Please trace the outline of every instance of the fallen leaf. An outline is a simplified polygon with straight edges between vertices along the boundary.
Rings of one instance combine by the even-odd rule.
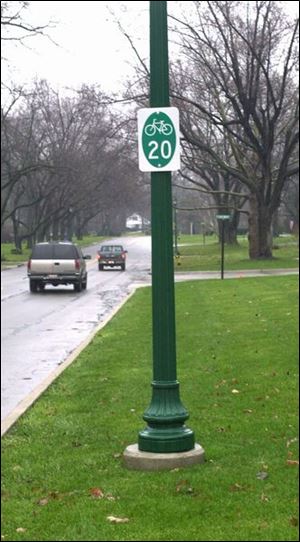
[[[298,466],[299,464],[299,460],[293,460],[287,459],[289,460],[286,460],[287,465],[293,465]]]
[[[104,497],[108,500],[110,501],[114,501],[116,500],[116,496],[115,498],[112,494],[108,494]]]
[[[298,441],[298,438],[296,437],[287,441],[286,446],[288,447],[293,443]]]
[[[194,495],[194,489],[190,486],[188,481],[186,480],[181,480],[176,486],[176,492],[181,494],[190,495]]]
[[[260,500],[264,502],[268,502],[269,501],[269,497],[263,493],[262,494]]]
[[[180,492],[183,488],[187,486],[188,482],[187,480],[180,480],[176,486],[176,492]]]
[[[59,491],[55,490],[56,491],[52,491],[49,493],[49,497],[53,499],[60,499],[61,497]]]
[[[249,414],[253,412],[251,409],[244,409],[243,412],[245,413],[249,413]]]
[[[21,527],[20,527],[16,529],[16,532],[21,533],[27,532],[25,531],[28,529]]]
[[[241,393],[238,391],[240,390],[234,389],[230,391],[234,394],[236,394]]]
[[[107,516],[108,521],[110,521],[112,523],[125,523],[129,522],[129,519],[125,517],[126,518],[122,518],[113,516]]]
[[[39,500],[37,504],[41,505],[39,506],[44,506],[48,504],[48,502],[49,502],[47,498],[43,498]]]
[[[94,498],[96,498],[100,499],[104,497],[104,494],[100,488],[91,488],[89,491],[91,496]]]
[[[294,516],[290,518],[290,524],[293,526],[298,526],[298,518]]]
[[[261,480],[266,480],[264,479],[268,478],[269,474],[268,473],[264,471],[261,471],[257,473],[256,476],[257,478]]]

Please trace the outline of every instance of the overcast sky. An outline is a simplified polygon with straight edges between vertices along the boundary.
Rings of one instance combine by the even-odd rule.
[[[132,37],[141,54],[148,64],[149,56],[149,1],[110,2],[96,1],[43,1],[31,1],[23,16],[33,24],[40,25],[52,21],[54,26],[48,32],[51,38],[59,45],[55,46],[48,38],[34,37],[26,40],[26,47],[6,42],[3,53],[9,59],[10,71],[7,71],[7,62],[2,62],[2,80],[20,83],[28,82],[35,78],[46,78],[54,88],[79,87],[82,83],[99,84],[104,91],[120,91],[125,78],[129,76],[136,59],[128,41],[120,31],[114,19],[119,19],[126,32]],[[185,11],[189,2],[174,2],[168,1],[169,14],[175,9]],[[289,12],[295,14],[299,8],[298,1],[287,1],[283,3]]]
[[[15,81],[22,82],[29,81],[36,77],[46,79],[55,87],[77,87],[84,83],[90,84],[94,83],[99,84],[105,90],[118,90],[135,61],[135,56],[128,41],[122,34],[110,11],[114,10],[116,18],[120,19],[126,31],[136,39],[136,43],[144,56],[148,58],[149,42],[148,27],[149,5],[147,1],[112,2],[92,1],[44,1],[33,1],[24,12],[24,17],[33,24],[45,24],[49,21],[53,21],[53,27],[47,31],[51,38],[59,45],[55,46],[48,38],[34,37],[26,39],[26,47],[6,42],[4,52],[10,63],[10,77]],[[5,71],[1,77],[8,77],[7,67],[3,61],[3,67]]]

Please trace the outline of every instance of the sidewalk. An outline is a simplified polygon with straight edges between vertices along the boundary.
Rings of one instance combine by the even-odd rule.
[[[287,268],[285,269],[257,269],[228,271],[224,271],[224,279],[229,278],[259,277],[262,276],[287,275],[292,275],[299,274],[299,269],[295,268]],[[214,279],[221,278],[221,271],[207,271],[191,272],[187,271],[183,272],[177,271],[175,268],[175,281],[189,280]]]

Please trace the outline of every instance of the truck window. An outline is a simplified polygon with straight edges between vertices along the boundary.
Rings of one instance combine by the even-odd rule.
[[[54,248],[54,259],[74,259],[78,258],[78,254],[75,247],[71,245],[55,245]]]
[[[35,259],[53,259],[53,246],[51,245],[36,245],[33,249],[32,254],[32,258]]]

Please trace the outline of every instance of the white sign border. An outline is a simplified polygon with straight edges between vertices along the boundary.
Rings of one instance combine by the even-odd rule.
[[[179,116],[179,110],[175,107],[159,107],[157,108],[143,108],[139,110],[137,115],[138,125],[138,147],[139,167],[140,171],[145,172],[175,171],[180,170],[180,139]],[[145,155],[143,150],[142,137],[144,125],[147,118],[155,112],[159,113],[162,112],[169,116],[175,128],[176,144],[174,154],[170,162],[166,166],[160,167],[155,167],[154,165],[150,164]]]

